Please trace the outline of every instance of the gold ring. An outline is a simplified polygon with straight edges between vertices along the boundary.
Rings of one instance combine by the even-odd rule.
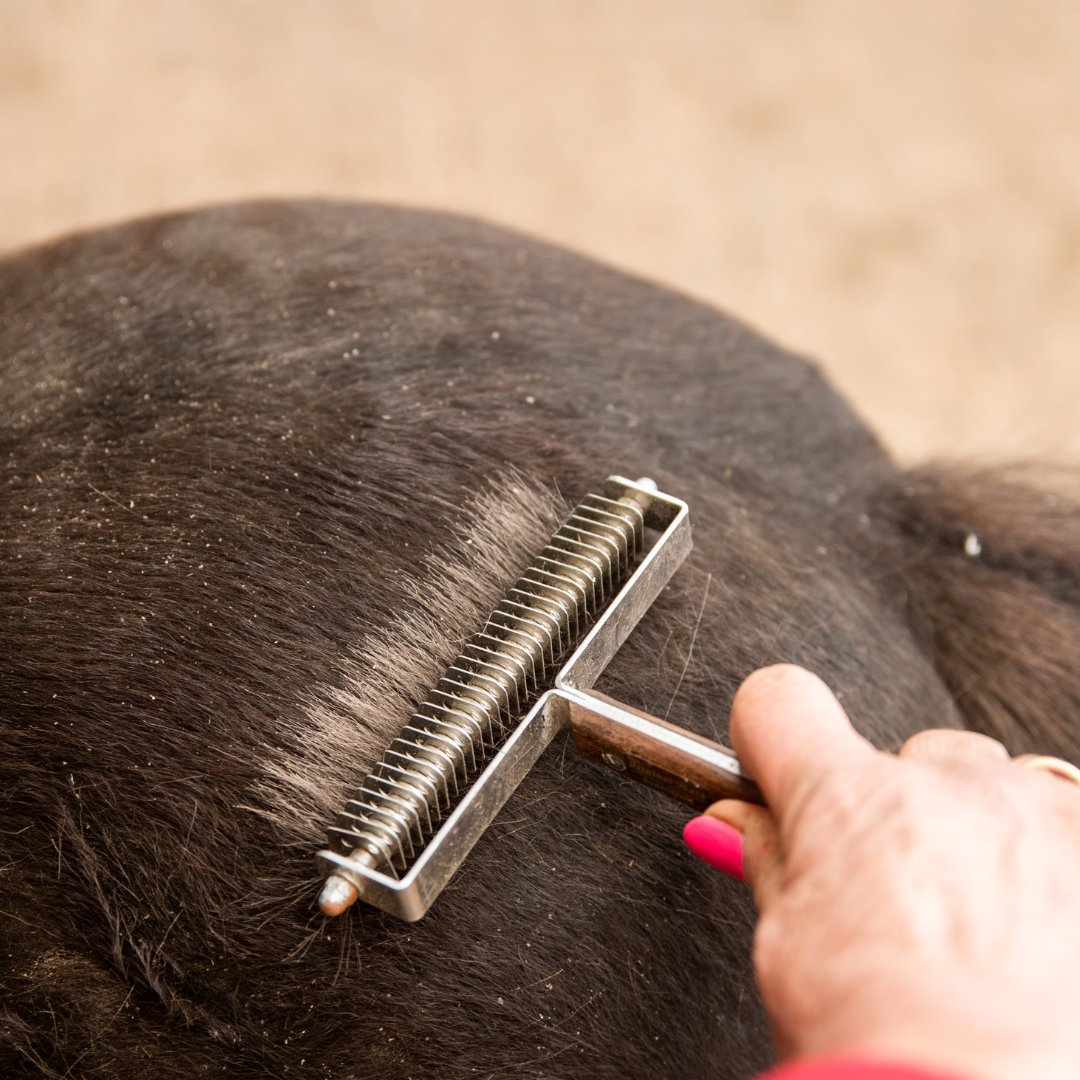
[[[1021,759],[1019,763],[1028,768],[1047,772],[1080,786],[1080,768],[1073,764],[1058,757],[1044,755],[1040,756],[1028,756]]]

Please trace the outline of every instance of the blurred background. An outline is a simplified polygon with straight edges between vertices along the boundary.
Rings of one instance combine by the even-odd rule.
[[[1080,462],[1080,3],[1062,0],[310,0],[0,0],[0,251],[75,230],[168,208],[261,195],[327,195],[450,208],[538,234],[702,298],[817,359],[905,462],[937,454],[994,460],[1033,454]]]

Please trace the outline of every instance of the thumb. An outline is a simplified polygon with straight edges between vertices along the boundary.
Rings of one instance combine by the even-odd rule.
[[[800,796],[808,790],[835,785],[878,755],[870,743],[854,731],[840,703],[823,681],[804,669],[790,665],[779,665],[758,670],[743,682],[733,702],[729,734],[738,757],[759,786],[776,820],[784,826],[797,811]]]

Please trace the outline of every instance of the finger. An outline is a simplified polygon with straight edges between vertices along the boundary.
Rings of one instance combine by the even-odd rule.
[[[766,808],[736,800],[723,800],[707,808],[706,815],[734,827],[742,837],[742,864],[743,876],[752,889],[756,906],[763,915],[781,895],[784,877],[784,864],[781,842],[775,818]]]
[[[743,765],[761,788],[767,804],[782,824],[795,793],[805,786],[850,775],[849,769],[867,763],[876,753],[872,745],[854,731],[844,711],[825,683],[809,672],[793,665],[779,665],[758,670],[743,682],[733,701],[730,732],[732,743]]]
[[[1003,763],[1009,760],[1010,756],[1007,750],[999,741],[977,732],[948,729],[930,729],[918,733],[907,740],[898,752],[901,758],[940,764],[965,763]]]
[[[743,841],[741,833],[731,825],[713,816],[701,815],[690,820],[684,827],[683,838],[692,852],[708,864],[741,881],[745,881]]]
[[[1035,772],[1042,772],[1050,777],[1065,781],[1073,786],[1075,791],[1080,791],[1080,768],[1069,762],[1056,757],[1044,755],[1025,754],[1012,759],[1015,763]]]

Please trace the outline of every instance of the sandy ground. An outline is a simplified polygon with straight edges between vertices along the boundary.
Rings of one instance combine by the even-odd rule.
[[[817,358],[905,460],[943,454],[997,458],[1036,453],[1080,461],[1080,10],[1075,0],[744,0],[401,0],[212,0],[0,0],[0,250],[148,211],[261,194],[328,194],[453,208],[540,234],[705,298]]]

